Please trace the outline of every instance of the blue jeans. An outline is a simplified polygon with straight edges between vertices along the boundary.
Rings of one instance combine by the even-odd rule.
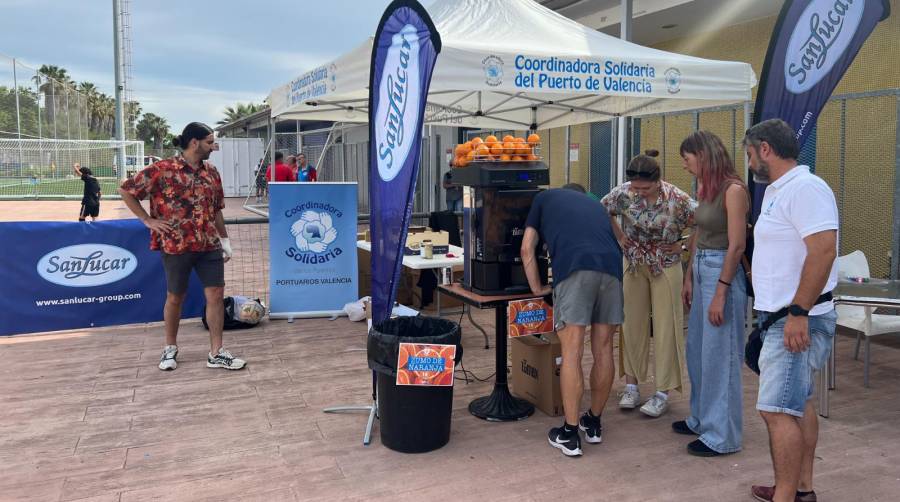
[[[802,352],[789,352],[784,345],[784,330],[786,318],[781,319],[772,325],[767,332],[763,334],[763,346],[759,357],[760,379],[757,404],[756,408],[761,411],[787,414],[802,418],[808,400],[813,396],[815,388],[813,373],[823,367],[831,352],[837,317],[835,310],[823,314],[810,316],[808,321],[810,341],[810,347]],[[759,322],[766,320],[763,313]]]
[[[456,200],[447,200],[447,210],[455,212],[462,212],[463,208],[463,202],[461,198]]]
[[[714,326],[709,322],[708,311],[716,290],[727,252],[723,250],[697,250],[693,265],[693,297],[690,310],[686,348],[686,362],[691,385],[690,408],[692,413],[686,420],[688,427],[698,435],[701,442],[716,452],[727,453],[738,452],[742,447],[742,390],[741,375],[743,356],[747,295],[743,267],[739,264],[727,293],[722,325]]]

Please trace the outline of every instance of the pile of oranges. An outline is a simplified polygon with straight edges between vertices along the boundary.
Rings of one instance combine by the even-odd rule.
[[[457,145],[454,152],[454,158],[451,164],[454,167],[464,167],[473,162],[512,162],[535,161],[540,159],[535,152],[540,150],[540,135],[532,133],[526,138],[505,135],[501,142],[495,135],[490,135],[484,138],[476,137],[465,143]]]

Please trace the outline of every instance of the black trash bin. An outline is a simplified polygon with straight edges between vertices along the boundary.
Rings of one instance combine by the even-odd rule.
[[[457,345],[455,363],[461,362],[462,354],[460,328],[457,323],[439,318],[418,316],[414,317],[400,317],[375,324],[369,334],[367,346],[369,367],[377,373],[377,388],[379,425],[382,444],[393,450],[408,453],[420,453],[434,450],[443,446],[449,441],[453,394],[453,387],[396,386],[398,352],[400,343],[434,344]]]

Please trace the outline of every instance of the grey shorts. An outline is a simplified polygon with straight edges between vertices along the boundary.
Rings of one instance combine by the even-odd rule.
[[[167,282],[167,291],[174,294],[181,294],[186,292],[191,271],[195,270],[204,288],[211,287],[221,287],[225,286],[224,275],[224,262],[222,249],[203,252],[190,252],[176,255],[161,253],[164,268]]]
[[[624,319],[624,299],[621,281],[610,275],[602,272],[590,270],[580,270],[573,273],[553,288],[554,312],[554,320],[556,329],[561,329],[567,324],[582,326],[588,326],[592,324],[606,324],[617,325],[622,323]]]

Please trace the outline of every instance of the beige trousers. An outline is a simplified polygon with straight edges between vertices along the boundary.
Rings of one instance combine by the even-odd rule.
[[[650,352],[651,314],[654,345],[654,364],[655,386],[657,391],[682,390],[681,361],[685,358],[684,347],[683,310],[681,299],[683,274],[681,263],[664,269],[660,276],[653,276],[647,266],[638,264],[633,272],[625,272],[623,278],[624,308],[625,319],[620,333],[619,346],[619,360],[620,376],[627,375],[634,377],[642,384],[648,380],[648,364]]]

